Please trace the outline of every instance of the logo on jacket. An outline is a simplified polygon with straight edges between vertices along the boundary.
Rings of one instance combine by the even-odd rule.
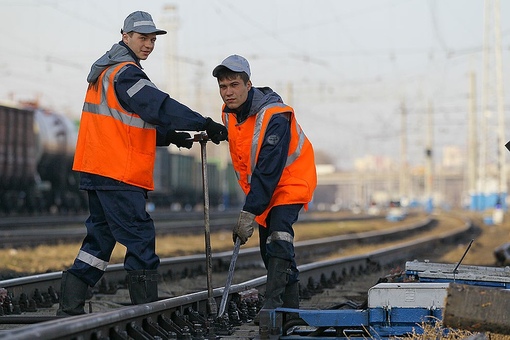
[[[277,135],[271,135],[269,136],[268,136],[266,140],[268,144],[272,145],[276,145],[279,141],[280,137]]]

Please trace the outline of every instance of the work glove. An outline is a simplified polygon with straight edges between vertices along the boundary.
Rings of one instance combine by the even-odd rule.
[[[253,224],[255,217],[255,215],[249,212],[242,210],[239,216],[237,223],[233,229],[233,238],[234,244],[237,236],[241,241],[241,245],[246,243],[248,239],[252,236],[254,229]]]
[[[193,141],[190,134],[186,132],[178,132],[174,130],[169,130],[166,135],[166,142],[169,144],[173,144],[180,148],[183,147],[189,149],[193,146]]]
[[[227,130],[225,126],[219,123],[214,122],[210,117],[206,119],[206,123],[204,127],[206,131],[209,138],[213,143],[218,144],[222,141],[223,141],[227,140],[228,136]]]

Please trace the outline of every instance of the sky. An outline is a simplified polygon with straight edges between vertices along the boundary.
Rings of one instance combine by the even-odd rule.
[[[171,96],[204,115],[219,120],[221,104],[216,79],[211,76],[212,69],[230,54],[240,54],[250,61],[253,86],[268,86],[281,95],[286,103],[294,107],[298,121],[318,152],[325,153],[341,169],[352,169],[355,160],[369,155],[387,157],[399,162],[402,132],[407,136],[407,158],[412,165],[424,163],[428,111],[432,114],[434,162],[439,162],[444,147],[455,146],[466,152],[470,85],[470,74],[474,74],[477,111],[481,112],[482,90],[489,88],[494,92],[496,80],[484,81],[484,33],[492,26],[484,22],[485,2],[481,0],[262,0],[164,0],[139,1],[127,0],[0,0],[4,41],[0,55],[0,101],[37,100],[41,106],[79,120],[86,88],[86,78],[92,63],[120,39],[120,29],[126,16],[133,11],[142,10],[151,13],[157,26],[170,32],[158,37],[155,50],[142,65],[151,80]],[[502,82],[505,94],[510,88],[510,1],[500,1],[502,65]],[[497,63],[492,53],[487,66],[494,78]],[[506,114],[510,106],[507,94],[503,99]],[[406,129],[402,124],[402,112],[406,112]]]

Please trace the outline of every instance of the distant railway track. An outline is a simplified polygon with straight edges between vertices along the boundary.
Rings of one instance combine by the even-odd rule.
[[[45,244],[52,244],[60,242],[78,242],[82,240],[86,233],[84,225],[87,215],[77,215],[73,216],[57,216],[17,217],[3,218],[0,222],[0,239],[2,239],[0,247],[8,247],[29,246]],[[156,234],[161,235],[169,233],[190,233],[202,231],[204,226],[204,217],[203,213],[192,212],[190,213],[166,213],[154,214],[153,219],[155,220]],[[211,213],[210,220],[211,230],[219,230],[227,226],[231,226],[237,216],[238,212]]]
[[[82,240],[86,232],[84,225],[87,215],[62,215],[58,216],[48,215],[37,216],[4,217],[0,219],[0,248],[52,244],[60,242],[78,242]],[[178,234],[183,233],[190,234],[203,232],[204,224],[204,212],[158,212],[150,214],[155,221],[156,233],[160,235],[174,233]],[[212,232],[226,229],[230,230],[237,219],[239,213],[237,209],[227,211],[214,211],[210,213],[210,226]],[[377,216],[342,214],[344,215],[321,213],[314,213],[312,214],[303,214],[300,223],[340,220],[354,220],[359,219],[382,218]]]
[[[33,339],[65,339],[76,338],[83,339],[118,338],[123,339],[134,338],[147,339],[196,337],[200,335],[226,335],[232,327],[229,320],[216,320],[213,315],[208,315],[208,291],[197,291],[182,296],[170,297],[160,301],[144,305],[122,307],[109,312],[96,313],[60,320],[55,320],[18,328],[0,333],[0,338]],[[302,284],[308,282],[337,281],[347,275],[359,275],[376,268],[382,268],[399,260],[412,258],[416,255],[433,249],[443,242],[449,242],[462,236],[471,229],[470,223],[460,221],[458,225],[444,228],[444,232],[434,236],[423,236],[416,239],[370,251],[364,254],[314,262],[310,259],[308,264],[299,266]],[[297,254],[301,254],[303,260],[316,258],[352,244],[382,244],[389,240],[395,240],[412,233],[419,234],[433,227],[437,220],[427,219],[415,224],[378,232],[369,232],[301,242],[296,244]],[[6,288],[14,296],[37,289],[42,291],[59,286],[61,273],[49,273],[30,277],[0,281],[0,287]],[[204,272],[205,255],[197,255],[162,260],[160,273],[168,273],[175,278]],[[252,292],[264,288],[265,276],[258,276],[232,286],[230,292],[232,301],[244,300],[243,303],[250,304]],[[125,273],[121,265],[111,265],[107,270],[102,285],[111,286],[124,282]],[[258,249],[254,248],[242,249],[238,262],[238,267],[248,267],[260,262]],[[213,254],[213,270],[216,275],[228,269],[229,259],[231,252]],[[220,300],[224,288],[216,288],[213,292],[215,300]],[[3,323],[16,322],[16,316],[6,316],[0,318]],[[34,317],[32,322],[43,321],[45,317]]]

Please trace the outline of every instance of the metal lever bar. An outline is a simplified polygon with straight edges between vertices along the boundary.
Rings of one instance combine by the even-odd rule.
[[[213,296],[212,277],[212,256],[210,236],[209,196],[208,185],[207,164],[206,145],[209,137],[204,132],[194,135],[193,140],[200,142],[201,148],[202,176],[204,199],[204,216],[205,238],[206,267],[207,281],[208,299],[207,308],[209,315],[216,315],[217,309],[216,301]]]
[[[236,240],[234,247],[233,254],[231,258],[228,275],[220,304],[219,312],[218,314],[218,318],[222,316],[224,314],[227,300],[228,298],[229,292],[233,277],[236,262],[240,249],[241,241],[239,237],[237,237]]]

